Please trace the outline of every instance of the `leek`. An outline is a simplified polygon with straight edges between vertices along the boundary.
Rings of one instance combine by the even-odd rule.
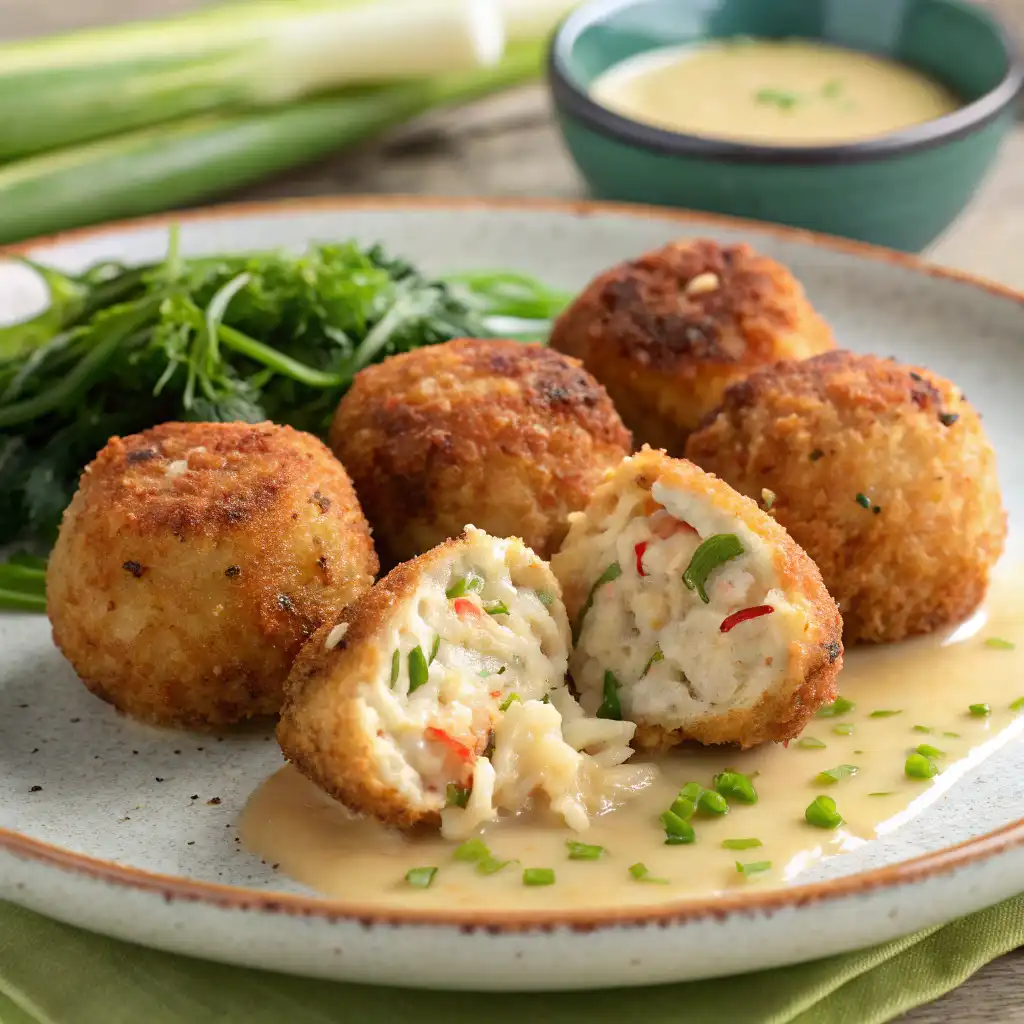
[[[464,102],[534,77],[540,70],[542,47],[537,43],[510,47],[503,61],[493,67],[385,87],[344,92],[269,111],[205,115],[97,141],[0,166],[0,244],[90,223],[139,215],[196,202],[317,157],[409,119],[433,107]]]
[[[205,112],[283,105],[311,94],[347,86],[407,81],[494,65],[503,53],[505,12],[494,0],[254,0],[243,5],[223,4],[168,20],[138,23],[9,45],[0,49],[0,162]]]

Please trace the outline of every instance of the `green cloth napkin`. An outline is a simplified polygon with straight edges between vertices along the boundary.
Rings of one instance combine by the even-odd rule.
[[[796,966],[723,979],[637,989],[550,994],[492,995],[426,992],[317,981],[215,964],[141,948],[64,925],[0,901],[0,1024],[327,1024],[404,1024],[412,1020],[450,1024],[521,1024],[596,1024],[642,1017],[644,1024],[831,1024],[879,1024],[953,989],[986,963],[1024,943],[1024,895],[992,908],[872,949]]]

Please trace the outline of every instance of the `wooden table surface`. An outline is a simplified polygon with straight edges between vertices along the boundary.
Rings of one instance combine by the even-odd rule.
[[[548,112],[545,96],[540,87],[527,87],[458,111],[429,117],[382,139],[226,198],[237,200],[339,193],[411,193],[453,195],[503,195],[581,197],[584,193],[582,183],[562,150]],[[963,219],[926,254],[933,260],[1024,288],[1024,129],[1019,129],[1007,143],[994,173]],[[1024,948],[987,966],[954,992],[901,1018],[904,1024],[1024,1024]],[[134,16],[159,16],[198,5],[195,0],[0,0],[0,41],[124,19],[130,9]]]

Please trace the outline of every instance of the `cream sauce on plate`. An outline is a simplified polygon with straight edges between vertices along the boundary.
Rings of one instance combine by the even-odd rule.
[[[619,63],[597,78],[589,90],[594,101],[621,115],[675,132],[770,145],[817,145],[845,143],[879,136],[946,115],[963,106],[960,100],[948,87],[911,67],[886,58],[808,40],[752,40],[683,48],[673,47],[648,52]]]
[[[683,749],[658,759],[658,779],[623,806],[596,819],[587,833],[575,834],[546,812],[535,811],[488,826],[481,835],[496,858],[515,861],[496,874],[482,875],[473,864],[452,859],[457,845],[433,835],[412,837],[353,816],[288,766],[279,770],[254,793],[241,819],[241,836],[249,850],[294,879],[324,893],[368,907],[476,908],[482,910],[600,908],[652,905],[674,899],[704,897],[725,891],[788,885],[821,858],[846,852],[893,830],[924,810],[995,749],[1024,732],[1024,709],[1010,708],[1024,693],[1024,586],[1010,579],[996,582],[984,609],[957,629],[897,645],[848,651],[839,692],[856,707],[833,717],[815,717],[799,741],[742,752],[731,749]],[[757,804],[734,804],[722,818],[695,817],[696,843],[667,847],[658,818],[689,780],[710,788],[713,775],[728,768],[756,775]],[[806,806],[820,793],[833,797],[845,822],[832,832],[812,826],[803,819]],[[904,761],[920,744],[929,744],[945,755],[932,757],[940,772],[928,781],[907,778]],[[606,853],[597,861],[568,860],[566,839],[604,846]],[[556,884],[536,888],[523,885],[523,868],[554,868]],[[409,868],[438,867],[432,886],[417,890],[403,880]],[[826,786],[816,782],[816,774],[841,765],[857,766],[857,773]],[[628,869],[638,862],[666,883],[638,882]],[[722,840],[758,838],[763,845],[745,850],[723,849]],[[769,861],[771,868],[748,876],[735,865]],[[991,714],[971,714],[969,705],[985,703]]]

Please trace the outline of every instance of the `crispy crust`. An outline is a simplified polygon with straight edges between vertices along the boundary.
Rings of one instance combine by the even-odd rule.
[[[681,456],[687,436],[718,403],[725,388],[755,368],[783,358],[803,358],[835,347],[831,331],[807,300],[800,284],[784,266],[755,252],[748,245],[721,245],[709,239],[676,242],[611,268],[594,280],[556,322],[550,345],[582,360],[586,368],[604,384],[638,445],[645,442]],[[687,294],[687,285],[702,275],[715,275],[715,286]]]
[[[419,824],[437,826],[441,817],[436,811],[413,807],[397,789],[381,781],[372,754],[370,741],[359,715],[359,691],[364,682],[388,671],[378,638],[398,614],[402,604],[414,596],[422,576],[457,547],[459,540],[451,540],[411,561],[397,566],[361,597],[346,608],[336,620],[349,626],[344,638],[330,651],[324,644],[335,622],[324,624],[302,648],[286,684],[286,697],[277,728],[277,739],[286,758],[308,779],[352,810],[404,829]]]
[[[575,360],[542,347],[514,342],[464,339],[416,350],[361,371],[338,408],[331,431],[331,446],[349,471],[374,530],[385,566],[414,556],[473,524],[497,537],[519,536],[542,557],[548,557],[565,535],[567,513],[582,507],[604,472],[630,450],[631,440],[605,391]]]
[[[647,491],[658,478],[674,487],[699,492],[720,509],[737,518],[773,550],[773,565],[780,585],[791,601],[801,603],[806,608],[808,625],[805,637],[791,646],[790,670],[782,684],[749,709],[734,709],[717,716],[709,716],[683,728],[670,730],[653,723],[638,724],[635,741],[644,748],[663,749],[691,739],[704,744],[736,743],[745,748],[769,741],[785,741],[797,736],[818,709],[836,698],[836,680],[843,663],[842,622],[839,610],[825,587],[817,567],[782,527],[752,501],[688,461],[670,458],[666,453],[646,447],[618,468],[595,492],[591,506],[600,516],[602,508],[611,508],[623,487],[633,483]],[[592,580],[561,579],[569,619],[574,618],[588,595]]]
[[[290,428],[271,425],[168,423],[126,438],[112,438],[86,470],[65,518],[47,571],[48,607],[55,641],[91,691],[129,714],[159,723],[204,729],[277,712],[283,697],[283,684],[298,648],[313,631],[371,585],[378,566],[368,527],[345,471],[319,440]]]
[[[765,487],[776,493],[772,514],[815,559],[829,588],[843,611],[847,643],[895,641],[964,620],[983,600],[991,570],[1005,543],[1006,521],[996,471],[996,459],[977,414],[954,384],[927,370],[876,357],[834,351],[799,364],[785,363],[760,371],[727,391],[722,408],[688,443],[688,457],[755,498]],[[867,509],[858,504],[858,494],[870,503]]]

